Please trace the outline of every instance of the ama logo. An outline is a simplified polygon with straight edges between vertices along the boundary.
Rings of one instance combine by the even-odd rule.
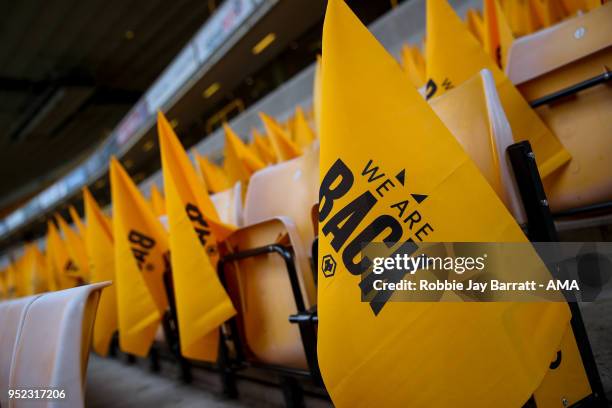
[[[144,268],[150,269],[154,268],[152,264],[147,264],[147,259],[151,251],[154,247],[156,243],[153,238],[149,237],[144,234],[134,230],[131,230],[128,235],[128,240],[130,243],[132,253],[137,263],[137,266],[141,272]]]

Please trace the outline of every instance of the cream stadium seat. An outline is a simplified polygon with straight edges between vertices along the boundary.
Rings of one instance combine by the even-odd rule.
[[[519,224],[527,222],[514,179],[513,173],[506,154],[507,147],[514,143],[512,132],[497,93],[494,80],[490,71],[482,70],[479,74],[455,88],[436,98],[430,99],[430,105],[442,121],[459,142],[512,214]]]
[[[36,406],[83,406],[84,384],[92,330],[101,290],[110,283],[105,282],[0,303],[0,324],[2,328],[0,336],[0,385],[1,389],[0,404],[3,407],[33,406],[31,401],[18,399],[8,399],[8,389],[49,389],[64,390],[66,400],[49,400],[39,401]]]
[[[0,394],[0,406],[8,406],[7,397],[7,391],[9,387],[9,379],[10,375],[12,358],[16,340],[18,338],[22,323],[25,319],[25,314],[30,304],[41,295],[37,295],[29,297],[6,301],[0,303]]]
[[[243,226],[242,186],[240,182],[237,182],[234,186],[226,190],[213,194],[210,196],[220,219],[222,222],[239,227]]]
[[[233,263],[236,274],[228,273],[229,290],[238,308],[242,334],[250,357],[262,363],[304,369],[308,367],[299,327],[290,323],[288,317],[298,311],[293,289],[298,291],[304,308],[308,309],[316,303],[316,292],[311,265],[311,247],[315,235],[311,212],[318,201],[318,182],[319,150],[316,141],[302,156],[258,171],[251,178],[245,199],[244,212],[244,227],[233,234],[228,240],[230,251],[243,251],[272,244],[279,244],[291,247],[293,255],[297,280],[296,289],[292,287],[287,268],[281,256],[272,253],[247,258]]]
[[[612,133],[612,123],[609,119],[612,111],[612,87],[604,82],[556,100],[552,103],[545,103],[546,97],[567,89],[598,76],[610,78],[609,70],[612,64],[612,3],[607,3],[589,12],[564,21],[544,30],[518,39],[513,44],[508,55],[507,75],[529,102],[536,105],[539,114],[572,156],[572,161],[545,179],[544,185],[550,206],[553,211],[560,211],[612,201],[612,179],[606,171],[612,158],[612,145],[609,138]]]

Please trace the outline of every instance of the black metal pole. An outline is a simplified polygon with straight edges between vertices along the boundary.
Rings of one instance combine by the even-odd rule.
[[[534,108],[554,102],[565,97],[573,95],[581,91],[606,82],[612,78],[612,72],[606,70],[604,73],[574,85],[537,99],[530,102],[530,106]]]

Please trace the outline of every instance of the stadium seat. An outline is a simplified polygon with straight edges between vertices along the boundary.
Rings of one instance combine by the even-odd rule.
[[[526,222],[525,215],[506,154],[507,147],[514,143],[512,132],[497,93],[494,80],[490,71],[484,69],[479,74],[455,88],[436,98],[430,99],[430,104],[438,116],[459,142],[512,214],[519,223]]]
[[[31,403],[26,400],[8,399],[7,389],[38,389],[51,388],[64,391],[71,406],[83,406],[84,382],[90,346],[91,333],[101,290],[110,283],[104,282],[0,303],[0,324],[2,328],[0,336],[0,386],[2,393],[0,397],[0,406],[17,407]],[[47,400],[42,406],[53,405],[51,400]]]
[[[231,252],[243,251],[272,244],[278,244],[291,247],[301,295],[305,308],[309,308],[316,303],[316,293],[310,261],[311,247],[314,237],[314,228],[311,215],[312,209],[318,201],[318,145],[316,141],[302,156],[258,171],[251,178],[246,196],[244,210],[244,226],[227,239]],[[239,260],[233,264],[237,273],[229,289],[240,315],[239,319],[245,344],[251,358],[266,364],[287,366],[300,369],[308,368],[298,326],[290,324],[288,317],[296,312],[296,301],[287,270],[282,258],[273,253]]]
[[[9,381],[13,351],[27,309],[32,302],[40,296],[38,295],[34,296],[7,301],[0,303],[0,337],[0,393],[0,406],[7,404],[7,390],[9,387]]]
[[[612,126],[608,116],[612,106],[612,89],[603,83],[558,99],[551,103],[544,103],[544,98],[606,73],[612,65],[612,3],[607,3],[598,8],[541,31],[516,40],[509,51],[507,75],[529,102],[536,105],[538,113],[559,139],[572,156],[572,161],[544,180],[544,185],[552,211],[559,211],[596,204],[612,200],[612,180],[607,172],[600,171],[608,167],[612,154],[612,146],[609,142]]]
[[[237,182],[234,186],[228,189],[211,195],[211,199],[217,211],[219,218],[222,222],[240,227],[242,224],[243,211],[242,202],[242,186],[240,182]]]

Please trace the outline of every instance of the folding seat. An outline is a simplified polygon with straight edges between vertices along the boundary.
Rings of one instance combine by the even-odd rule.
[[[495,83],[491,72],[483,69],[479,74],[455,88],[430,101],[431,106],[438,116],[462,146],[506,206],[520,224],[526,221],[523,209],[515,183],[512,171],[506,156],[506,148],[514,142],[511,129],[496,91]]]
[[[550,206],[554,212],[563,211],[612,201],[612,180],[604,169],[608,169],[612,158],[612,145],[609,140],[612,129],[612,123],[609,119],[612,108],[612,90],[606,81],[610,79],[609,69],[612,64],[612,4],[608,3],[589,12],[561,22],[545,30],[520,38],[513,43],[508,56],[507,75],[559,139],[572,156],[572,160],[543,181]]]
[[[480,74],[441,96],[430,101],[432,107],[442,121],[456,138],[515,217],[520,224],[526,221],[519,194],[516,189],[512,170],[506,158],[506,148],[513,143],[512,132],[504,114],[503,109],[496,94],[494,81],[489,71],[483,70]],[[551,364],[551,368],[533,396],[538,406],[552,406],[563,398],[571,403],[581,400],[592,392],[574,335],[573,329],[569,326],[561,343],[559,354],[563,356],[562,362],[558,357]]]
[[[9,380],[14,347],[19,334],[26,311],[32,302],[40,296],[30,296],[32,297],[20,298],[15,300],[5,301],[0,303],[0,395],[0,406],[8,406],[7,393],[9,386]]]
[[[10,371],[7,387],[15,389],[33,388],[52,388],[64,391],[71,406],[83,406],[84,382],[90,346],[92,329],[101,290],[110,283],[104,282],[45,294],[16,301],[22,303],[8,306],[9,316],[9,330],[5,330],[4,321],[2,332],[12,333],[16,341],[11,354]],[[2,406],[15,407],[22,405],[25,401],[14,399],[6,402],[7,395],[3,388]],[[15,325],[15,315],[21,311],[19,322]],[[48,400],[42,406],[52,406],[54,401]],[[5,387],[3,374],[1,387]],[[4,337],[1,342],[4,349]],[[6,370],[3,362],[2,371]]]
[[[314,142],[300,157],[264,168],[251,177],[244,204],[244,226],[229,237],[227,243],[234,261],[232,271],[227,266],[225,275],[228,282],[228,289],[239,311],[239,330],[250,360],[265,364],[302,369],[312,368],[313,356],[306,351],[302,341],[314,343],[315,337],[308,338],[301,325],[292,325],[287,317],[312,307],[316,301],[316,292],[312,269],[310,264],[311,248],[315,234],[312,214],[318,200],[318,177],[319,155],[318,142]],[[269,251],[247,254],[249,250],[265,247],[272,244],[278,244],[291,250]],[[295,273],[291,279],[292,268]]]

